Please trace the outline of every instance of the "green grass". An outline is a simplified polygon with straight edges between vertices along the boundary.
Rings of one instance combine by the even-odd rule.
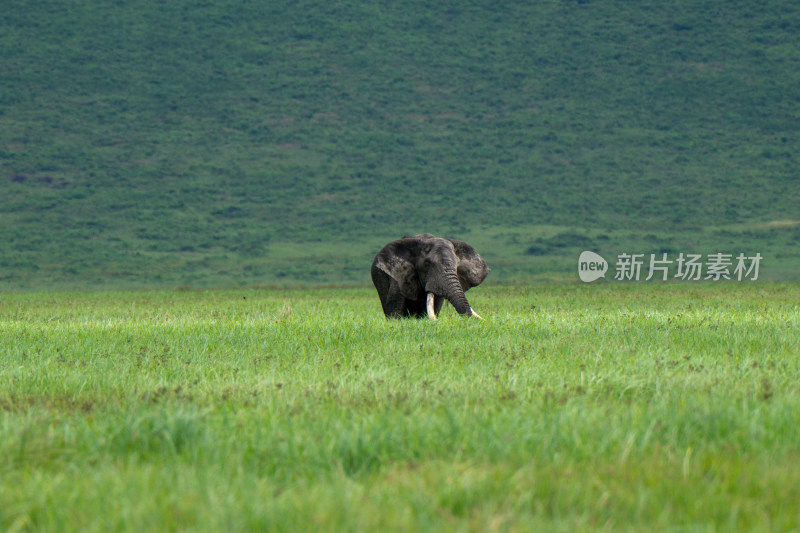
[[[676,1],[513,1],[415,2],[409,6],[367,1],[264,3],[172,1],[167,3],[5,0],[0,33],[0,290],[129,288],[368,283],[366,266],[382,245],[405,234],[428,232],[486,243],[478,249],[500,267],[494,275],[521,281],[568,275],[581,248],[552,238],[579,235],[597,248],[642,253],[665,247],[686,252],[759,252],[773,264],[772,279],[797,281],[800,271],[797,168],[800,86],[800,8],[784,0],[708,2]]]
[[[800,469],[798,461],[800,385],[800,288],[795,284],[606,284],[478,287],[469,296],[484,321],[463,320],[448,306],[438,321],[385,321],[372,289],[260,290],[4,294],[0,307],[0,527],[13,531],[178,530],[182,531],[293,530],[614,531],[668,529],[686,531],[786,531],[800,528]]]

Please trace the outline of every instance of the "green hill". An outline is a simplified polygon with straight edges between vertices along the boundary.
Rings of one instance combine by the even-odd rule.
[[[431,2],[401,3],[334,0],[326,3],[218,2],[72,2],[7,0],[0,27],[0,290],[188,285],[369,283],[369,263],[381,245],[402,235],[427,231],[472,241],[493,268],[491,282],[573,277],[578,252],[588,248],[603,253],[762,253],[764,278],[800,280],[800,182],[797,171],[800,142],[800,6],[781,1],[749,2]]]

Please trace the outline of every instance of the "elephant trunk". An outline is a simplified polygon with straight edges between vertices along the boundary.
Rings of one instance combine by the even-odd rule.
[[[462,315],[471,316],[474,314],[471,309],[455,271],[450,271],[445,273],[445,296],[455,308],[458,313]]]

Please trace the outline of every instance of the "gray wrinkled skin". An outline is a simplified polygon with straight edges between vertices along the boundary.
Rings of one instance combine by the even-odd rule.
[[[407,236],[389,243],[376,255],[371,268],[372,279],[380,298],[384,313],[387,317],[398,318],[410,316],[419,318],[427,316],[436,319],[445,300],[449,301],[461,315],[479,317],[471,308],[465,294],[467,290],[480,284],[490,271],[485,262],[472,246],[462,241],[436,237],[429,233],[413,236]],[[427,303],[429,293],[433,299],[433,316],[429,315]]]

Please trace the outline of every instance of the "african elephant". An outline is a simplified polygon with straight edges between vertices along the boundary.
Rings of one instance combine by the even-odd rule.
[[[446,298],[461,315],[482,318],[470,308],[464,293],[470,288],[479,285],[491,270],[473,247],[463,241],[435,237],[429,233],[413,236],[407,236],[389,243],[376,255],[371,268],[371,276],[380,298],[383,310],[387,317],[398,318],[408,316],[419,318],[427,316],[435,320]]]

